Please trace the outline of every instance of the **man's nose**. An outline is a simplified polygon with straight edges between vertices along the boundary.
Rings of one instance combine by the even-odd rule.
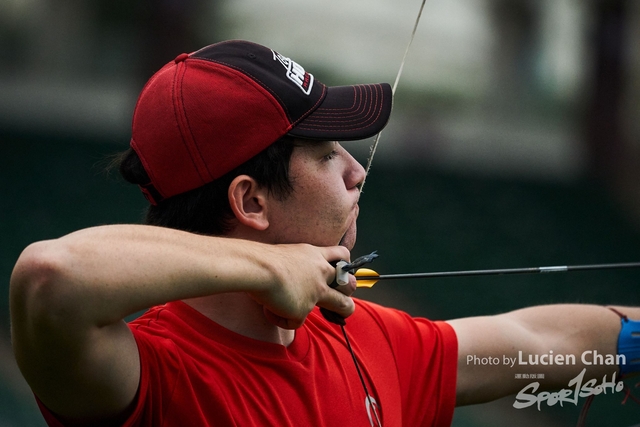
[[[361,185],[365,178],[366,173],[364,168],[354,157],[349,154],[350,165],[349,172],[346,182],[347,188],[351,189],[352,188]]]

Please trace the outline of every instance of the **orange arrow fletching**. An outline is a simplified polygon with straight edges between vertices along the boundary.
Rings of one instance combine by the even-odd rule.
[[[356,278],[357,282],[357,288],[364,287],[369,288],[373,287],[378,280],[372,279],[372,277],[377,277],[380,275],[373,270],[365,268],[360,268],[354,274]],[[364,279],[359,279],[362,277]]]

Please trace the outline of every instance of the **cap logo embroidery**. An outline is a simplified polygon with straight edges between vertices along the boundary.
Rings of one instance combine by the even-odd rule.
[[[300,88],[304,94],[309,95],[313,86],[314,78],[312,74],[306,72],[303,67],[294,61],[272,50],[273,55],[273,59],[278,61],[286,68],[286,77]]]

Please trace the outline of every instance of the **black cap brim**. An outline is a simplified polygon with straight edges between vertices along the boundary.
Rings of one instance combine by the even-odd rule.
[[[300,121],[287,133],[291,136],[317,140],[334,140],[343,141],[365,139],[377,134],[387,125],[392,109],[392,90],[388,83],[347,86],[327,87],[327,93],[319,107]]]

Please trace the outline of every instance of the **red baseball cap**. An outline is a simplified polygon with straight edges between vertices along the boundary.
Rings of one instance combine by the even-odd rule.
[[[139,96],[133,117],[131,146],[139,156],[151,182],[140,188],[153,205],[166,198],[197,188],[220,177],[253,157],[285,135],[314,140],[356,140],[370,137],[381,131],[388,121],[392,106],[392,89],[387,83],[329,87],[321,83],[296,62],[266,47],[246,41],[234,40],[210,45],[190,54],[182,54],[159,70],[147,83]]]

